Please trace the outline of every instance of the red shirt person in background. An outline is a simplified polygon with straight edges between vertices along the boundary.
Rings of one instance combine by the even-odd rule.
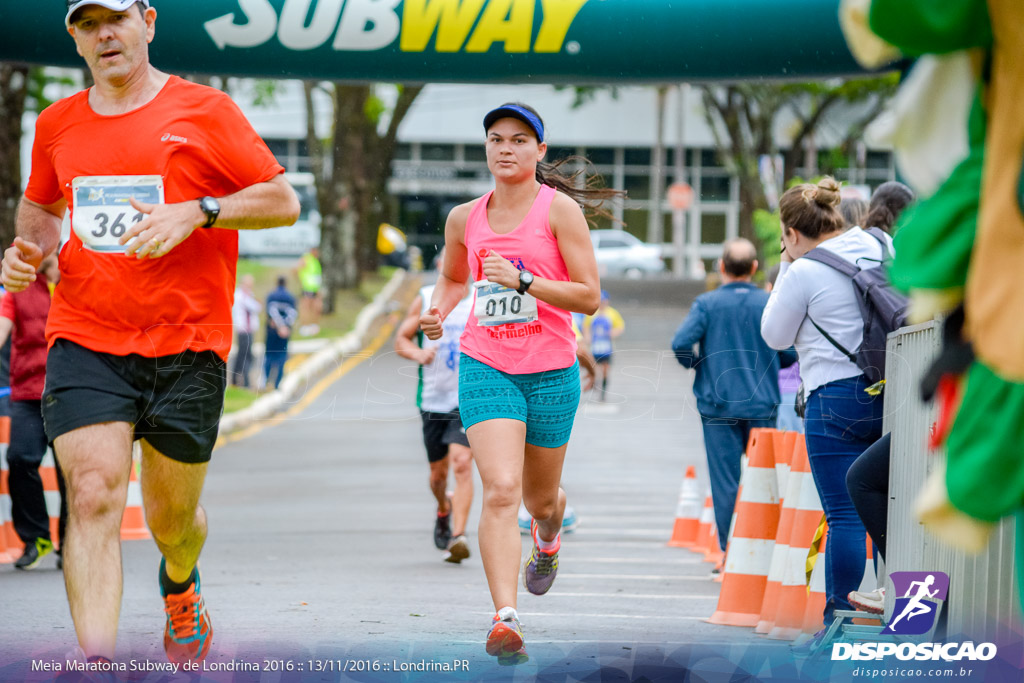
[[[25,545],[24,553],[13,565],[18,569],[34,569],[54,548],[50,533],[49,518],[39,469],[48,445],[41,412],[41,396],[44,388],[47,350],[45,332],[50,305],[52,288],[59,278],[56,256],[50,256],[42,262],[36,279],[22,292],[6,294],[0,303],[0,347],[10,338],[12,343],[10,365],[11,413],[10,443],[7,452],[12,519],[16,533]],[[63,493],[63,481],[58,467],[58,480]]]

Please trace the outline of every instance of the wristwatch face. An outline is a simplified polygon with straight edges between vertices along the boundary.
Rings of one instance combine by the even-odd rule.
[[[207,196],[200,199],[200,206],[202,210],[207,217],[207,223],[202,227],[208,227],[214,223],[220,212],[220,207],[219,203],[215,198]]]
[[[534,277],[532,273],[524,270],[520,272],[520,277],[519,275],[521,285],[529,285],[533,283]]]

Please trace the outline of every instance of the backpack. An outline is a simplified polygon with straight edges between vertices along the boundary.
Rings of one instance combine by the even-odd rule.
[[[908,299],[894,290],[889,283],[883,266],[863,269],[830,251],[821,247],[810,250],[804,257],[824,264],[851,278],[863,322],[863,340],[859,348],[852,354],[808,316],[812,324],[832,345],[861,369],[870,382],[877,383],[884,379],[887,335],[906,324]],[[864,230],[880,242],[884,259],[887,254],[885,234],[881,229],[875,227]]]

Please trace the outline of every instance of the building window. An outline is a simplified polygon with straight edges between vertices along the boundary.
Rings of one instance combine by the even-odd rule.
[[[650,186],[651,180],[649,175],[629,174],[624,174],[624,184],[623,189],[626,190],[628,199],[641,200],[650,198]]]
[[[712,175],[702,175],[701,180],[701,186],[700,199],[704,202],[726,202],[730,200],[730,196],[731,178],[728,176]]]
[[[725,242],[726,238],[726,230],[727,220],[724,214],[703,213],[701,217],[700,231],[701,243],[706,244],[721,244]]]
[[[586,157],[595,165],[606,165],[611,166],[615,164],[615,151],[613,148],[601,147],[588,147],[586,150]]]
[[[869,169],[888,170],[890,167],[890,153],[885,151],[868,151],[866,158],[865,168]]]
[[[464,148],[464,158],[466,162],[481,162],[486,163],[486,151],[483,144],[475,144],[473,145],[466,145]]]
[[[623,210],[623,221],[626,225],[618,226],[633,234],[643,239],[646,235],[648,221],[649,211],[645,209],[627,209]]]
[[[550,163],[573,156],[577,155],[577,149],[570,147],[565,147],[549,146],[546,155],[545,160]]]
[[[649,167],[652,162],[652,153],[650,148],[624,148],[624,164],[628,166],[640,166]]]
[[[724,165],[719,158],[718,151],[714,149],[702,149],[700,152],[701,166],[705,168],[714,168],[723,167]]]
[[[453,145],[431,144],[421,144],[421,161],[454,161],[455,157],[455,149]]]
[[[412,160],[412,145],[408,143],[399,143],[396,147],[394,159],[399,160]]]

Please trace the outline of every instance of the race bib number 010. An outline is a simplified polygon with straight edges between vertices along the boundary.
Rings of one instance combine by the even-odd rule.
[[[535,322],[538,317],[537,299],[529,294],[519,294],[516,290],[485,280],[474,282],[476,296],[474,306],[474,313],[479,326],[496,326],[500,325]]]
[[[72,228],[88,250],[107,253],[124,253],[126,247],[117,242],[129,228],[144,219],[146,215],[133,208],[129,202],[130,197],[148,204],[160,204],[164,202],[163,178],[158,175],[142,176],[105,176],[77,177],[72,182],[73,200]]]

